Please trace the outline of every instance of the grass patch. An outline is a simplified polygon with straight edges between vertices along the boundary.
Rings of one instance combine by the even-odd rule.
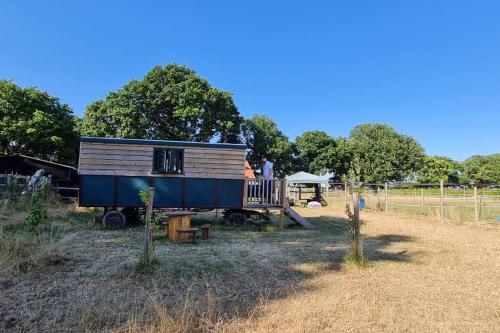
[[[367,262],[365,258],[356,257],[350,254],[344,258],[344,263],[350,266],[357,267],[367,267]]]
[[[10,229],[16,231],[0,231],[0,268],[11,273],[27,273],[33,271],[43,271],[51,267],[62,265],[71,260],[65,253],[66,240],[62,238],[60,234],[44,233],[33,233],[28,231],[24,228],[15,228],[11,227]]]

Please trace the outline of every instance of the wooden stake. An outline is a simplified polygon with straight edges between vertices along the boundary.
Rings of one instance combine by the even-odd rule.
[[[475,217],[475,221],[478,222],[480,217],[479,215],[478,198],[477,191],[477,187],[475,187],[473,188],[474,194],[474,203]]]
[[[377,209],[379,209],[380,201],[380,186],[377,186]]]
[[[440,218],[442,222],[444,218],[444,183],[442,179],[440,182]]]
[[[421,213],[424,214],[424,188],[421,188]]]
[[[284,226],[284,210],[280,210],[280,227],[283,228]]]
[[[152,240],[152,236],[151,219],[152,215],[154,194],[155,189],[151,186],[148,190],[148,200],[146,212],[145,227],[144,251],[144,259],[143,257],[144,263],[149,264],[153,262],[154,258],[154,250]]]
[[[388,212],[389,210],[389,206],[388,189],[388,184],[386,181],[384,185],[385,197],[385,212]]]
[[[360,240],[360,220],[359,197],[359,193],[357,192],[353,192],[353,214],[354,234],[352,246],[352,251],[354,258],[360,259],[364,257],[363,256]]]
[[[348,203],[348,188],[347,181],[345,181],[344,186],[344,200],[345,204],[344,205],[345,207]]]

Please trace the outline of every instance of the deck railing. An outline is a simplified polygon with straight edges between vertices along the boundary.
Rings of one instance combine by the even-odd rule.
[[[282,179],[265,180],[263,179],[247,179],[245,181],[245,188],[244,205],[248,208],[282,208],[285,206],[286,194],[286,180]]]

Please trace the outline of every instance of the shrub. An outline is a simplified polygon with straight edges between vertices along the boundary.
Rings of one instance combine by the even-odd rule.
[[[33,204],[31,209],[28,215],[25,220],[25,222],[29,229],[34,230],[39,224],[47,222],[48,213],[47,208],[45,204],[36,192],[33,196]]]

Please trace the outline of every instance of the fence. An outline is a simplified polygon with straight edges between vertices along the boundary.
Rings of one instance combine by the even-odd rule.
[[[380,184],[365,184],[362,191],[362,195],[366,209],[390,212],[399,212],[437,217],[443,220],[446,219],[462,221],[500,221],[500,188],[496,186],[483,187],[463,186],[455,184],[442,184],[420,184],[402,185]],[[333,184],[334,190],[330,198],[334,205],[340,203],[344,206],[350,199],[350,189],[343,184]]]
[[[27,190],[30,179],[30,177],[22,176],[7,174],[0,174],[0,199],[4,199],[15,200],[21,196],[21,194]]]
[[[29,184],[31,180],[31,176],[25,176],[9,174],[0,174],[0,199],[16,200],[24,193],[29,192]],[[78,192],[78,188],[68,187],[53,186],[52,189],[59,194],[62,199],[76,199]],[[44,177],[45,181],[49,184],[51,184],[51,177]]]

